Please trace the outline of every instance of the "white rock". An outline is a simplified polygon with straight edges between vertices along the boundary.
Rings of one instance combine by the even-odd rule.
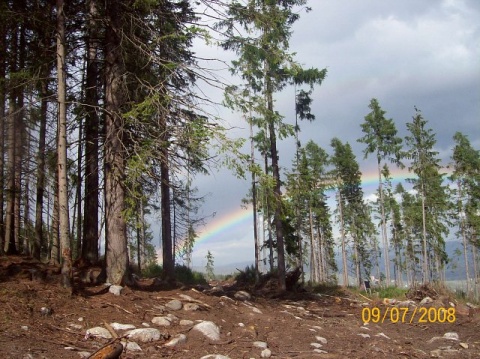
[[[218,354],[210,354],[205,356],[204,356],[199,359],[230,359],[230,357]]]
[[[237,291],[234,295],[235,298],[239,300],[246,301],[244,300],[249,300],[251,299],[251,295],[248,292],[244,291]]]
[[[321,354],[328,354],[328,352],[324,350],[318,349],[314,349],[313,352]]]
[[[101,327],[92,327],[94,328],[87,329],[86,333],[90,336],[99,337],[107,339],[111,339],[112,338],[112,334],[105,328]]]
[[[204,335],[211,340],[215,341],[220,340],[220,330],[218,326],[214,323],[210,321],[202,321],[194,326],[193,329],[194,330],[198,331]]]
[[[165,304],[165,307],[171,310],[177,311],[178,310],[182,309],[183,304],[182,303],[182,302],[176,299],[175,299]]]
[[[422,299],[420,303],[420,305],[428,304],[433,302],[433,299],[429,297],[426,297]]]
[[[137,329],[134,329],[128,332],[127,333],[127,337],[132,340],[146,343],[144,342],[150,342],[159,340],[162,336],[162,335],[158,329],[152,328],[141,328]]]
[[[311,346],[315,348],[321,348],[323,345],[322,344],[313,342],[314,343],[310,343],[310,347]]]
[[[445,339],[458,341],[459,339],[459,337],[457,333],[455,332],[448,332],[444,334],[443,338]]]
[[[78,356],[79,354],[80,358],[85,359],[90,357],[92,353],[84,351],[80,351],[79,353],[78,351]]]
[[[241,327],[245,327],[245,324],[240,322],[239,324],[238,322],[238,326]]]
[[[170,340],[165,344],[163,345],[166,347],[174,347],[180,344],[181,344],[185,343],[187,339],[186,335],[182,334],[179,334]]]
[[[186,303],[183,307],[184,310],[187,311],[196,311],[200,309],[200,306],[198,304],[192,303]]]
[[[320,336],[316,336],[315,339],[319,342],[323,344],[327,344],[328,342],[326,338]]]
[[[270,349],[267,348],[265,349],[261,352],[261,358],[270,358],[272,354]]]
[[[127,341],[129,342],[121,342],[124,347],[126,350],[127,351],[142,351],[141,347],[135,342],[131,341]]]
[[[389,337],[382,332],[375,335],[377,337],[382,337],[386,339],[390,339]]]
[[[194,300],[195,302],[195,299],[188,295],[184,294],[179,294],[179,297],[185,300],[193,302]]]
[[[25,331],[28,331],[29,329],[29,327],[25,325],[21,326],[21,329]]]
[[[462,348],[467,349],[469,348],[469,345],[466,343],[459,343],[459,344]]]
[[[134,325],[130,324],[125,324],[114,322],[109,324],[111,325],[111,327],[115,330],[129,330],[137,328]]]
[[[252,308],[253,312],[260,314],[262,314],[262,311],[259,309],[255,307]]]
[[[83,326],[79,324],[75,324],[72,323],[68,324],[68,326],[74,329],[78,330],[82,330],[83,328]]]
[[[170,326],[171,324],[171,320],[167,317],[155,317],[153,318],[152,318],[151,322],[156,325],[161,326]]]
[[[115,285],[111,285],[109,288],[109,292],[117,296],[121,295],[121,290],[122,292],[123,288],[122,286]]]
[[[253,346],[258,347],[256,348],[266,349],[268,345],[267,344],[266,342],[260,341],[255,341],[254,343],[253,341]]]
[[[78,320],[80,322],[81,322],[85,319],[83,317],[79,317]]]
[[[364,338],[370,338],[370,335],[368,334],[362,333],[358,333],[360,334],[356,334]]]
[[[185,320],[180,320],[179,324],[182,326],[189,326],[194,324],[195,323],[191,320],[187,320],[183,319]]]

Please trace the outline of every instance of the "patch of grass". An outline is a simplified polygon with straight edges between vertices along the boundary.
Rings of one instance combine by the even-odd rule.
[[[342,287],[335,283],[330,283],[327,282],[323,283],[315,283],[312,288],[313,293],[326,294],[332,296],[340,296],[344,295],[343,289]]]
[[[391,298],[400,299],[404,300],[406,298],[406,294],[408,291],[408,289],[398,287],[394,286],[390,286],[388,287],[380,287],[372,288],[372,292],[376,292],[380,298]]]

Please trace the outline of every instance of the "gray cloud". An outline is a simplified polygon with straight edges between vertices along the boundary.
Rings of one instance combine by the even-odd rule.
[[[480,107],[480,2],[472,0],[417,1],[372,0],[358,1],[337,0],[333,1],[310,1],[313,11],[303,15],[294,26],[290,49],[297,53],[297,60],[307,67],[328,68],[328,75],[323,85],[314,91],[313,112],[317,118],[315,122],[301,124],[301,139],[303,143],[311,139],[330,152],[330,140],[334,137],[350,142],[361,164],[361,170],[365,172],[373,167],[371,160],[362,161],[363,145],[355,142],[362,135],[360,125],[369,111],[368,106],[371,98],[376,97],[389,117],[394,118],[401,136],[406,134],[406,123],[411,121],[415,105],[421,110],[437,138],[439,151],[446,163],[449,159],[453,135],[457,131],[467,134],[475,148],[480,148],[479,114]],[[249,185],[234,178],[231,173],[223,170],[211,176],[199,178],[196,184],[203,193],[211,193],[204,206],[204,213],[216,212],[220,215],[240,209],[240,200],[246,195]],[[237,238],[228,235],[212,238],[210,250],[215,251],[217,260],[229,261],[252,252],[253,236],[249,226]],[[294,123],[294,93],[292,88],[288,88],[276,97],[276,109],[285,116],[285,122]],[[279,143],[281,167],[290,168],[294,150],[294,141],[290,139]],[[248,131],[240,116],[218,108],[218,112],[231,125],[245,128],[236,131],[236,135],[248,136]],[[197,52],[212,56],[212,49],[199,46]],[[233,55],[219,52],[215,55],[231,59]],[[207,245],[199,245],[199,250],[204,252]],[[237,252],[236,245],[248,249]],[[244,240],[247,244],[234,244]]]

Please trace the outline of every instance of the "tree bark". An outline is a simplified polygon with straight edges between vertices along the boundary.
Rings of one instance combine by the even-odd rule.
[[[65,27],[64,0],[57,0],[57,78],[58,83],[57,88],[58,95],[57,99],[58,103],[58,140],[57,145],[58,165],[58,180],[59,222],[59,232],[61,253],[62,275],[62,285],[66,288],[72,288],[72,259],[70,239],[69,222],[68,190],[67,179],[67,129],[66,106],[66,81],[65,62],[66,58],[65,43]]]
[[[175,281],[174,265],[174,257],[172,240],[171,219],[170,179],[169,166],[169,137],[165,115],[160,114],[159,122],[162,146],[160,152],[161,150],[160,176],[161,174],[161,213],[162,229],[163,269],[163,277],[166,281],[171,282]]]
[[[98,262],[98,222],[99,194],[99,167],[98,163],[99,153],[99,119],[98,112],[99,104],[98,83],[99,71],[98,64],[99,40],[98,21],[99,13],[97,0],[87,0],[88,22],[87,64],[86,79],[86,104],[85,139],[85,193],[83,231],[82,258],[93,263]]]
[[[45,160],[46,138],[46,130],[47,116],[48,102],[47,98],[48,94],[48,81],[47,83],[48,70],[46,70],[40,85],[41,103],[40,115],[39,138],[37,161],[37,171],[36,194],[35,217],[35,237],[32,254],[35,259],[40,259],[42,247],[44,246],[43,217],[44,190],[45,188]]]
[[[105,106],[106,110],[105,129],[105,172],[106,232],[107,236],[106,253],[106,267],[107,281],[112,284],[119,285],[124,284],[128,279],[128,262],[129,264],[126,230],[126,222],[124,217],[125,201],[124,179],[125,173],[125,156],[123,148],[124,129],[121,114],[121,110],[124,100],[122,85],[122,77],[124,73],[122,63],[121,41],[119,35],[121,31],[121,15],[119,7],[121,1],[109,0],[106,4],[106,17],[107,21],[105,55]]]
[[[6,111],[5,107],[6,95],[6,90],[5,81],[1,81],[0,84],[0,254],[2,254],[4,250],[5,239],[4,216],[4,171],[5,149],[5,135]],[[5,80],[6,73],[6,59],[7,55],[6,36],[6,25],[2,22],[0,25],[0,78]]]

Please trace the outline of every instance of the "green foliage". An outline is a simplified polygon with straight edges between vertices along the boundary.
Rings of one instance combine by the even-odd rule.
[[[208,280],[212,280],[215,278],[214,271],[214,258],[210,251],[207,252],[206,258],[207,262],[205,267],[206,275]]]
[[[249,266],[246,266],[244,270],[237,274],[235,277],[236,282],[240,284],[250,285],[254,285],[256,281],[256,273],[254,264]]]
[[[187,266],[181,265],[175,265],[175,278],[180,282],[187,285],[206,284],[207,282],[203,274],[199,272],[190,270]],[[142,276],[148,278],[162,277],[163,267],[155,263],[148,266],[142,272]]]
[[[154,263],[152,264],[151,264],[144,269],[142,271],[142,276],[147,278],[151,278],[160,277],[162,273],[163,269],[159,264]]]
[[[191,269],[184,265],[176,265],[175,268],[175,276],[178,281],[184,284],[188,285],[203,284],[207,284],[207,281],[202,273],[196,271],[192,271]]]
[[[397,299],[401,299],[404,300],[406,296],[406,293],[410,290],[407,288],[402,288],[394,286],[390,286],[386,287],[380,286],[381,287],[374,288],[374,291],[379,294],[377,295],[381,298]]]

